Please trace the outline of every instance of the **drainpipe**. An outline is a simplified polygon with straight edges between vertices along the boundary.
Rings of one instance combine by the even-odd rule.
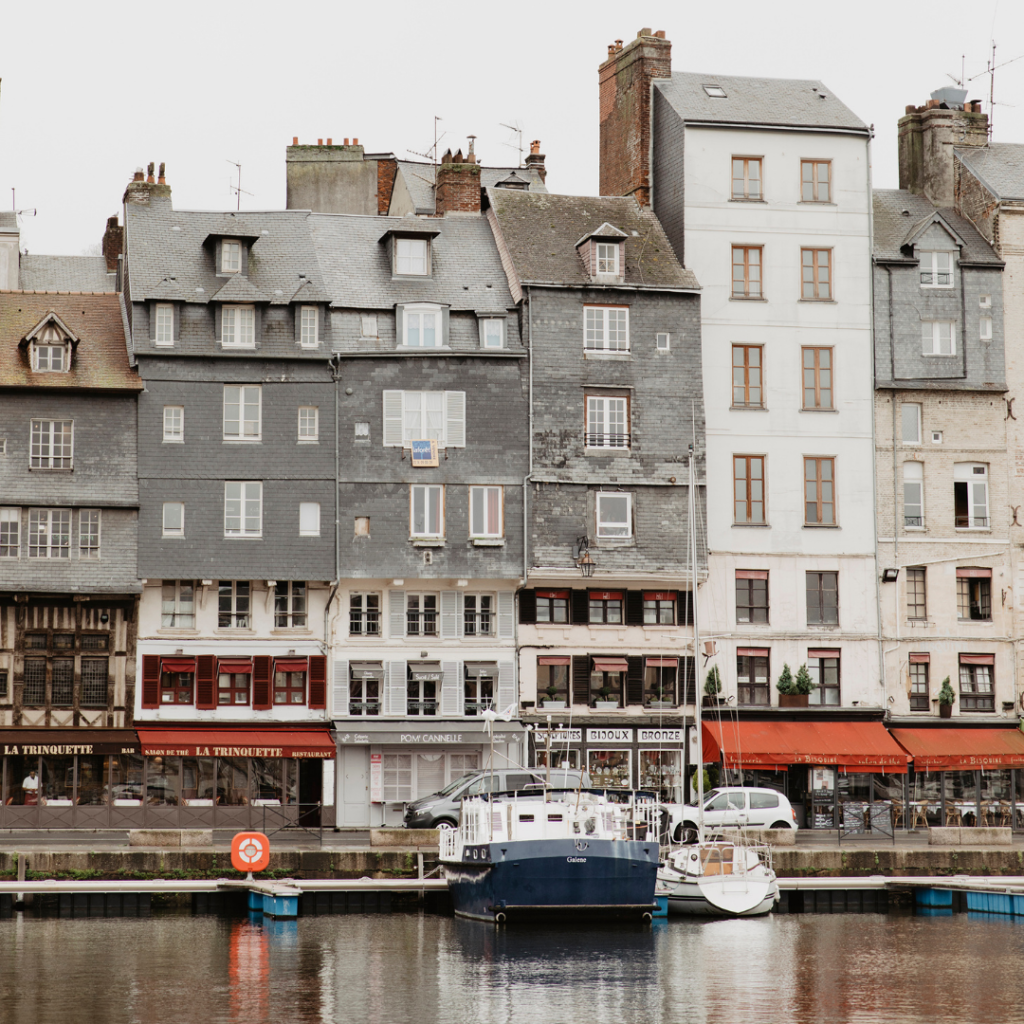
[[[335,412],[335,474],[334,489],[335,517],[335,569],[333,586],[324,612],[324,640],[325,652],[330,659],[331,635],[329,628],[331,606],[340,586],[341,557],[340,552],[340,536],[341,532],[339,495],[340,481],[340,406],[341,356],[335,353],[328,361],[328,368],[334,382]]]
[[[533,473],[533,436],[534,414],[533,391],[532,330],[532,291],[527,285],[527,332],[529,389],[528,430],[528,472],[523,481],[523,524],[524,528],[523,545],[523,580],[524,588],[527,581],[529,558],[529,525],[528,516],[529,486]]]

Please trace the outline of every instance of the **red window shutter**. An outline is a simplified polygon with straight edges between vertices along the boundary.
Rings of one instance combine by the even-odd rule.
[[[197,659],[196,688],[196,708],[201,709],[215,709],[217,705],[216,684],[216,657],[212,655],[200,655]]]
[[[272,708],[271,664],[272,659],[268,656],[256,656],[253,660],[253,675],[252,679],[253,709],[258,710],[268,710]]]
[[[326,656],[310,656],[309,661],[309,707],[313,709],[326,709]]]
[[[159,708],[160,657],[156,655],[143,655],[142,682],[142,698],[141,707],[146,708]]]

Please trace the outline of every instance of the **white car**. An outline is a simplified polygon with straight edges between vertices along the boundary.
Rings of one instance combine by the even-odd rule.
[[[719,787],[706,794],[704,809],[704,825],[707,830],[726,828],[798,828],[795,811],[786,797],[774,789],[749,787]],[[697,840],[698,807],[689,805],[668,804],[669,818],[669,833],[675,842],[688,843]]]

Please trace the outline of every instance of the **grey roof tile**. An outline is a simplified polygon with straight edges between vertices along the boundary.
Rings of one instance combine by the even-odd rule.
[[[819,81],[743,77],[693,73],[673,72],[670,79],[654,81],[654,85],[666,98],[684,121],[696,123],[705,122],[791,126],[815,129],[840,128],[868,132],[868,126]],[[726,92],[725,98],[708,96],[704,85],[718,85]]]
[[[25,254],[21,256],[19,275],[20,288],[24,290],[74,291],[81,292],[115,292],[115,275],[107,273],[105,257],[99,256],[70,256]]]
[[[874,237],[873,254],[875,259],[887,262],[914,261],[914,256],[901,250],[926,222],[936,215],[946,222],[951,232],[964,241],[960,259],[967,262],[1000,266],[1002,262],[989,244],[970,221],[947,208],[935,208],[927,199],[905,190],[874,190]]]
[[[1011,200],[1024,200],[1024,144],[993,143],[984,147],[964,147],[955,149],[956,157],[979,178],[997,198]]]

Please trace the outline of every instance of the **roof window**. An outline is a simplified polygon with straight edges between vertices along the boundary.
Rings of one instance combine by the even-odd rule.
[[[703,88],[707,96],[714,98],[727,98],[727,94],[724,89],[724,88],[716,84],[703,84]]]

